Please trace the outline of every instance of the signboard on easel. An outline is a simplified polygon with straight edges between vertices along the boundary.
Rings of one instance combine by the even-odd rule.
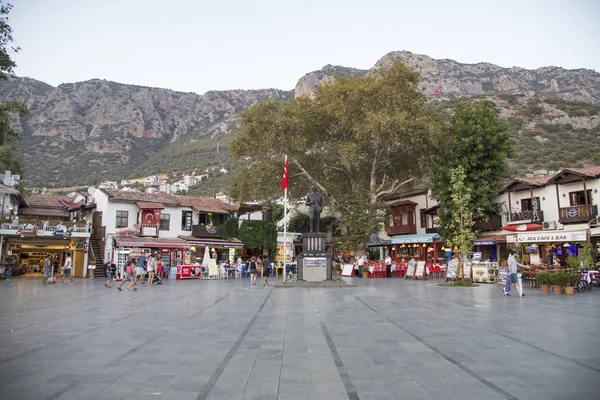
[[[405,279],[412,279],[414,276],[415,271],[415,267],[414,263],[409,262],[407,269],[407,271],[405,275]]]
[[[451,259],[448,264],[446,278],[449,279],[453,280],[457,279],[458,260],[454,259]]]
[[[350,263],[345,263],[340,265],[342,265],[342,276],[346,276],[351,277],[353,274],[354,269],[354,265]]]
[[[209,272],[209,277],[219,277],[218,267],[216,261],[216,260],[211,258],[208,262]]]
[[[418,261],[417,264],[415,272],[415,278],[418,279],[424,279],[425,269],[425,261]]]

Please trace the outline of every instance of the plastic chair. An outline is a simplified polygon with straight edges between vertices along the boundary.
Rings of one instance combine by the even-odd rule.
[[[241,279],[242,275],[242,269],[241,271],[240,267],[236,267],[234,271],[234,278],[237,279]]]
[[[228,273],[226,269],[224,267],[220,266],[218,267],[219,275],[219,279],[228,279]]]

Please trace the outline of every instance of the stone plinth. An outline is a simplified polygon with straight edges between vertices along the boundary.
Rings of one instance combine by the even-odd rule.
[[[309,282],[320,282],[332,279],[331,260],[326,250],[325,242],[326,234],[322,233],[306,233],[302,235],[303,250],[297,258],[298,264],[298,279]]]

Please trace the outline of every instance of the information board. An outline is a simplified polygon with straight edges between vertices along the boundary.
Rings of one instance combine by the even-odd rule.
[[[466,258],[463,264],[463,275],[464,279],[471,279],[471,273],[472,269],[471,268],[471,261],[467,259]]]
[[[326,257],[304,257],[303,262],[303,266],[308,268],[313,267],[323,267],[323,268],[327,266],[327,261]]]
[[[342,268],[342,276],[352,276],[354,269],[354,265],[351,263],[343,263],[345,264],[341,264]]]
[[[415,272],[415,278],[418,279],[422,279],[424,278],[425,270],[425,261],[418,261],[417,264]]]
[[[409,262],[406,273],[405,278],[412,278],[414,275],[415,271],[415,267],[414,263],[411,263]]]
[[[456,273],[457,275],[458,261],[458,260],[453,259],[448,262],[446,278],[448,279],[452,279],[453,280],[457,278]]]

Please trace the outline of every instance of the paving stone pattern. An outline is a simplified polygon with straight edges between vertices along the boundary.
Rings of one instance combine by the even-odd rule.
[[[88,399],[241,400],[448,399],[600,399],[600,289],[571,296],[541,295],[537,289],[528,289],[526,298],[505,297],[496,286],[443,289],[431,281],[345,278],[357,285],[338,288],[293,288],[251,287],[248,280],[167,281],[159,287],[141,287],[134,293],[105,288],[100,280],[77,280],[75,285],[41,287],[38,280],[18,279],[0,283],[0,399]]]

